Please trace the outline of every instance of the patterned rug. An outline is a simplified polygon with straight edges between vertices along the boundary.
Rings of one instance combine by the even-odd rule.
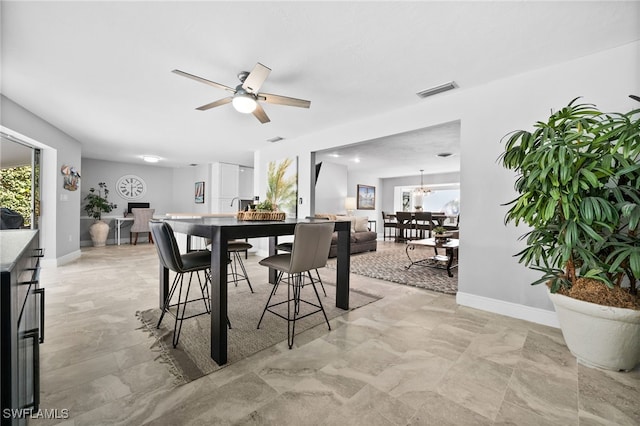
[[[378,251],[352,254],[350,266],[351,273],[401,284],[413,286],[447,294],[457,294],[457,268],[452,269],[453,277],[448,277],[447,270],[416,265],[407,268],[411,263],[407,256],[405,244],[397,243],[378,243]],[[423,247],[418,247],[408,252],[413,260],[423,259],[434,255],[433,248]],[[336,258],[328,260],[327,268],[336,269]],[[431,266],[444,266],[443,262],[430,261]]]
[[[228,316],[232,326],[228,331],[228,362],[221,367],[210,358],[210,318],[207,314],[184,320],[178,346],[174,349],[172,344],[174,317],[166,314],[159,329],[155,328],[161,311],[158,308],[137,312],[137,317],[142,323],[142,328],[156,338],[150,349],[158,354],[156,360],[165,365],[176,378],[177,384],[183,384],[213,372],[256,353],[269,348],[287,339],[287,322],[271,313],[266,313],[260,328],[255,328],[272,288],[271,284],[252,282],[255,293],[251,293],[243,282],[237,287],[230,286],[228,293]],[[322,313],[317,313],[296,322],[296,330],[293,351],[297,345],[309,341],[305,338],[304,333],[313,333],[314,337],[318,337],[329,332]],[[318,285],[322,303],[330,320],[348,312],[335,306],[335,283],[325,278],[324,286],[327,293],[326,298]],[[350,311],[380,299],[381,298],[352,290],[349,301]],[[311,286],[304,286],[302,293],[303,299],[314,300],[315,296]],[[285,299],[288,289],[282,284],[273,300]],[[286,304],[282,304],[280,313],[286,315]],[[306,305],[301,303],[301,315],[305,313]],[[195,308],[200,309],[203,305],[197,304]],[[190,298],[196,297],[193,292]]]

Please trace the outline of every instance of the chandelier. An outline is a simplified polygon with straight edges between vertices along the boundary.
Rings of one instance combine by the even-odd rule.
[[[415,194],[429,195],[432,191],[431,189],[424,186],[423,181],[423,169],[421,169],[420,172],[421,177],[420,182],[420,187],[414,189],[413,192]]]
[[[414,209],[417,211],[422,211],[423,206],[424,196],[428,196],[432,191],[428,188],[424,186],[423,179],[423,169],[420,170],[421,178],[420,187],[414,189],[413,191]]]

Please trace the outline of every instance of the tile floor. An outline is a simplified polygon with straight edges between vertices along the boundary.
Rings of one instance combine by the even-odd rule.
[[[41,409],[69,410],[68,420],[37,419],[31,424],[96,425],[337,425],[640,425],[640,370],[618,373],[585,368],[569,354],[559,330],[455,305],[455,297],[353,275],[351,287],[385,296],[379,301],[332,320],[333,331],[296,336],[296,347],[289,351],[283,343],[186,385],[176,386],[166,366],[154,359],[157,354],[149,349],[154,340],[140,329],[134,312],[158,305],[156,250],[152,245],[83,248],[81,259],[63,267],[44,269],[41,276],[46,292],[46,341],[41,347]],[[258,259],[251,255],[246,265],[253,280],[267,279],[266,269],[256,264]]]

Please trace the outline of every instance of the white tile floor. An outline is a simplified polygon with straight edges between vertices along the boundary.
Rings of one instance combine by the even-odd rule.
[[[283,343],[183,386],[176,386],[169,371],[149,348],[154,342],[141,328],[134,312],[158,306],[158,269],[155,248],[147,244],[83,248],[81,259],[63,267],[44,269],[41,276],[46,292],[46,341],[41,347],[41,409],[69,409],[68,420],[34,420],[32,424],[107,425],[259,424],[264,425],[499,425],[640,425],[640,371],[617,373],[583,367],[569,354],[559,330],[455,305],[455,297],[353,275],[350,286],[383,296],[380,300],[331,321],[333,330],[318,336],[296,335],[296,347],[289,351]],[[251,255],[246,265],[253,280],[267,280],[266,270],[257,264],[258,259]]]

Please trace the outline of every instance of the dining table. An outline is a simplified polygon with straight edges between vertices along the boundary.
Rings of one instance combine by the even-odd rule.
[[[444,213],[438,212],[432,212],[432,219],[434,226],[444,226],[445,220],[454,218],[457,216],[452,215],[448,215]],[[411,217],[412,220],[415,220],[415,215],[416,211],[410,211]],[[390,214],[387,216],[391,219],[396,219],[396,214]]]
[[[278,236],[293,235],[297,223],[328,222],[322,219],[304,219],[290,218],[280,221],[243,221],[233,217],[199,217],[201,218],[165,219],[175,232],[205,238],[211,240],[211,312],[210,316],[211,326],[210,344],[211,348],[211,357],[219,366],[227,363],[227,302],[227,255],[228,241],[237,239],[269,237],[269,255],[275,255]],[[336,307],[349,310],[350,237],[351,222],[336,220],[333,227],[337,233],[336,296]],[[169,270],[160,265],[159,296],[160,309],[164,304],[165,298],[169,291]],[[277,274],[275,270],[269,269],[269,283],[275,283]]]

